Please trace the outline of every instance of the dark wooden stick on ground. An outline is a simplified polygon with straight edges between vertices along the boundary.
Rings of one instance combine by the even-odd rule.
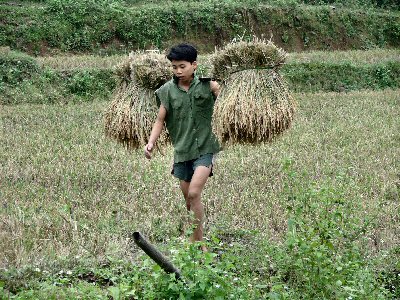
[[[180,279],[181,277],[180,271],[159,251],[144,238],[140,233],[141,232],[134,232],[133,234],[133,238],[136,244],[151,258],[166,272],[169,273],[174,273],[176,277],[176,279]]]

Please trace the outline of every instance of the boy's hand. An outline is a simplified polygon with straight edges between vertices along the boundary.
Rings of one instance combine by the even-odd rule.
[[[215,81],[211,81],[210,83],[210,87],[215,97],[216,98],[217,98],[220,92],[220,85]]]
[[[147,159],[151,159],[151,153],[153,149],[153,145],[154,147],[153,143],[149,143],[145,146],[144,151],[145,156]]]

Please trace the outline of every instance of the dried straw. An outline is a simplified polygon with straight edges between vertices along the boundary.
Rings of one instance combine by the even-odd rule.
[[[221,50],[214,53],[211,59],[213,66],[212,73],[214,78],[220,80],[227,80],[231,74],[244,70],[251,69],[274,69],[276,70],[283,65],[287,57],[287,53],[282,49],[277,47],[270,41],[266,41],[255,38],[251,41],[234,41],[228,44]]]
[[[252,42],[233,42],[215,54],[213,61],[213,76],[223,80],[222,88],[214,109],[213,120],[213,130],[222,143],[226,144],[270,142],[275,137],[290,127],[295,110],[295,102],[289,91],[285,82],[276,70],[284,63],[286,55],[284,51],[278,48],[270,42],[264,42],[256,39]]]
[[[144,146],[147,142],[158,111],[154,91],[172,77],[170,68],[165,56],[157,53],[131,53],[126,61],[117,66],[115,73],[119,81],[118,86],[114,93],[113,100],[105,111],[104,118],[105,131],[106,135],[123,144],[129,150],[140,148]],[[158,147],[165,145],[168,141],[168,135],[164,130],[157,142]],[[166,66],[168,66],[168,73],[166,67]]]
[[[145,52],[133,52],[129,55],[129,59],[131,68],[132,76],[140,86],[150,89],[155,90],[162,86],[165,83],[172,78],[173,74],[170,64],[170,62],[166,59],[165,55],[159,53],[155,51]]]

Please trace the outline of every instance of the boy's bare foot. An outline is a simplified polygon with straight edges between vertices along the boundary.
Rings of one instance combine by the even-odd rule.
[[[208,251],[208,247],[207,249],[206,245],[202,244],[200,245],[199,246],[199,247],[203,253],[209,252]],[[189,239],[190,243],[195,243],[200,241],[196,241],[192,235]]]

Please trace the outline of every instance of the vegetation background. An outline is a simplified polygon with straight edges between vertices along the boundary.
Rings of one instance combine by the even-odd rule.
[[[78,0],[1,1],[0,8],[0,299],[400,299],[400,174],[399,169],[400,145],[400,93],[400,6],[397,0],[324,0],[316,1],[300,0],[158,1]],[[270,39],[289,52],[288,62],[281,71],[298,101],[298,112],[292,128],[283,136],[270,144],[232,146],[220,154],[204,195],[207,214],[207,242],[211,253],[202,254],[196,245],[188,245],[182,231],[188,217],[177,183],[169,174],[172,152],[170,148],[146,162],[141,152],[129,153],[103,136],[102,116],[116,85],[112,70],[133,50],[158,48],[162,50],[181,40],[191,41],[199,48],[201,69],[205,76],[209,71],[209,53],[233,38],[251,38],[254,34]],[[131,243],[131,232],[140,230],[182,270],[185,283],[166,274]]]

